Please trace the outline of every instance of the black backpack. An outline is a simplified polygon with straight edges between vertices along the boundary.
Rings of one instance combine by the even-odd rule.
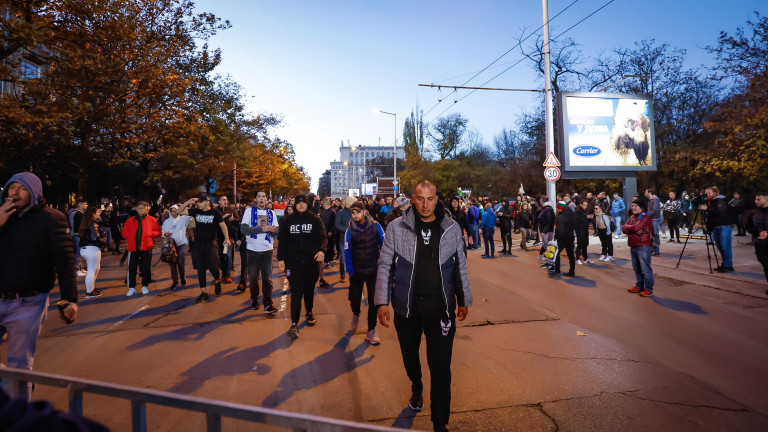
[[[163,236],[163,242],[161,248],[161,255],[160,260],[167,263],[172,264],[178,262],[178,253],[176,244],[174,239],[170,236]]]

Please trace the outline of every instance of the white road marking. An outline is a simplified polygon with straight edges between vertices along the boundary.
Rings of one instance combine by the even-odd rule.
[[[140,312],[144,310],[149,308],[149,305],[144,305],[146,306],[143,306],[138,310],[132,313],[123,319],[119,321],[110,327],[107,331],[109,331],[121,324]]]

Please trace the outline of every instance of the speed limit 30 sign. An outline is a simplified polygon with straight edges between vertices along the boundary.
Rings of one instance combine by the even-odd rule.
[[[555,166],[548,166],[550,167],[546,167],[544,172],[544,176],[547,181],[553,182],[558,181],[561,175],[561,172],[559,168]]]

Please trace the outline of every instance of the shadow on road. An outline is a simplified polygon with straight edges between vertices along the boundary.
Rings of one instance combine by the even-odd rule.
[[[352,336],[348,334],[341,338],[330,351],[326,352],[286,373],[279,382],[276,389],[264,399],[262,406],[269,408],[276,408],[299,391],[313,388],[329,382],[373,360],[374,354],[361,359],[369,345],[365,340],[351,351],[346,351]],[[285,340],[288,337],[282,336]]]
[[[587,288],[596,288],[597,286],[595,280],[587,279],[581,276],[577,275],[577,276],[570,278],[564,277],[561,279],[570,285]]]
[[[401,412],[395,420],[391,426],[398,428],[409,429],[413,428],[414,418],[416,417],[417,413],[413,410],[407,407],[401,411]]]
[[[128,346],[127,349],[132,350],[142,349],[150,347],[156,344],[171,341],[201,341],[206,335],[222,325],[235,324],[255,317],[251,315],[238,316],[251,309],[248,307],[233,312],[214,320],[194,324],[179,328],[163,333],[154,334],[140,341]],[[194,301],[190,299],[181,299],[171,303],[172,304],[183,300],[185,304],[193,305]],[[184,307],[168,310],[169,313],[175,313]],[[159,313],[153,311],[152,315],[156,315]],[[146,311],[152,311],[151,308]]]
[[[199,362],[180,374],[185,380],[173,386],[169,391],[185,394],[191,393],[197,390],[208,380],[216,377],[237,376],[252,370],[256,371],[260,376],[268,373],[272,370],[268,365],[257,362],[280,350],[289,348],[293,342],[290,338],[281,332],[276,338],[262,345],[244,349],[237,351],[239,347],[231,347],[214,354]],[[195,330],[188,327],[184,328],[190,332],[189,336],[200,338],[205,334],[195,334]],[[180,333],[176,336],[187,337]],[[204,333],[211,331],[207,328]]]
[[[670,299],[655,296],[651,299],[657,304],[671,310],[681,312],[686,312],[690,313],[695,314],[707,315],[707,312],[703,310],[700,306],[694,303],[686,301]]]

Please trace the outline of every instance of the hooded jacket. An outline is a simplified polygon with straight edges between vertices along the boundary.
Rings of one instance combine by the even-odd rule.
[[[146,215],[145,217],[133,216],[127,220],[122,230],[121,234],[126,240],[127,244],[126,246],[127,250],[132,252],[139,251],[151,251],[154,246],[154,238],[160,237],[162,233],[156,218]],[[137,249],[137,233],[141,227],[140,245]]]
[[[74,303],[77,302],[77,288],[74,264],[74,247],[69,224],[66,216],[57,210],[47,207],[43,195],[42,183],[38,177],[31,173],[26,172],[14,175],[4,186],[0,201],[4,201],[8,196],[8,187],[13,183],[20,183],[30,192],[31,200],[28,206],[11,215],[5,225],[0,228],[0,292],[7,293],[50,292],[58,279],[61,298]]]
[[[538,221],[540,231],[545,234],[553,231],[555,222],[555,215],[552,202],[549,201],[545,203],[543,208],[539,216]]]
[[[415,230],[415,211],[412,206],[399,218],[393,221],[387,228],[379,259],[374,303],[376,306],[387,305],[391,302],[395,312],[404,317],[411,317],[415,276],[414,272],[417,266],[417,249],[418,236]],[[467,307],[472,305],[472,298],[467,271],[463,234],[458,224],[446,215],[444,205],[439,200],[434,211],[440,226],[440,236],[438,261],[440,266],[442,298],[448,314],[452,314],[457,306]]]
[[[279,237],[277,257],[279,261],[285,261],[288,267],[313,261],[317,252],[325,251],[328,242],[324,223],[319,216],[307,210],[301,213],[297,211],[282,218],[280,222],[278,238]]]

